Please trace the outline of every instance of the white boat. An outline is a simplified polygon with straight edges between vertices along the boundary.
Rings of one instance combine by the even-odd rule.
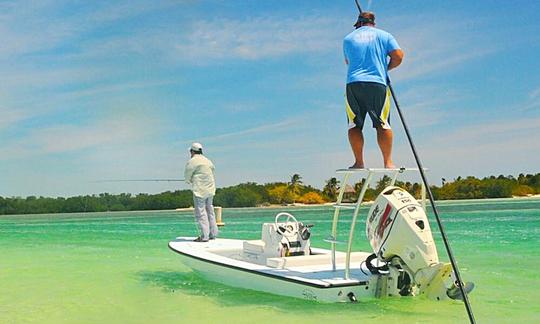
[[[329,249],[313,248],[310,241],[311,227],[300,222],[290,213],[278,213],[273,222],[262,224],[261,240],[223,239],[219,238],[205,242],[193,242],[194,237],[179,237],[169,243],[170,249],[179,254],[185,264],[209,280],[233,286],[281,295],[325,302],[353,302],[367,298],[393,296],[424,295],[434,300],[458,299],[462,297],[450,263],[440,263],[425,210],[425,188],[422,187],[422,204],[403,189],[394,186],[397,176],[404,172],[418,169],[355,169],[337,170],[344,176],[333,216],[332,232],[326,241],[331,245]],[[371,207],[366,220],[366,234],[374,251],[352,251],[356,223],[363,197],[372,177],[375,173],[389,173],[393,175],[391,185],[383,190]],[[368,174],[356,204],[343,204],[342,200],[347,181],[355,173]],[[354,213],[349,229],[349,237],[341,242],[336,238],[339,215],[341,209],[353,209]],[[336,244],[345,243],[346,252],[337,251]],[[467,292],[473,289],[473,284],[467,284],[463,289]]]

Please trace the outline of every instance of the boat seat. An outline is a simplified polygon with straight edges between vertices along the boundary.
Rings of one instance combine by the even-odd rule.
[[[313,254],[315,255],[293,256],[287,257],[283,257],[267,258],[267,266],[279,269],[294,267],[321,265],[327,264],[330,265],[332,261],[331,254]],[[366,252],[352,252],[350,262],[352,263],[356,263],[364,261],[370,254]],[[345,263],[346,254],[341,252],[342,253],[336,253],[336,264]]]
[[[248,241],[243,241],[243,251],[247,253],[262,254],[264,253],[265,243],[264,241],[260,240],[250,240]]]

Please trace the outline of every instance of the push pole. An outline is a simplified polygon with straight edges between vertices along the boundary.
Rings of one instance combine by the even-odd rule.
[[[445,247],[458,283],[458,286],[462,295],[469,319],[472,324],[476,323],[471,306],[469,302],[468,297],[465,291],[463,282],[460,274],[445,232],[436,207],[431,189],[429,185],[422,165],[403,115],[398,102],[389,78],[387,76],[387,83],[397,110],[414,157],[417,165],[425,188],[435,216]],[[362,10],[358,0],[354,0],[360,15],[362,14]]]
[[[457,280],[459,289],[460,289],[469,319],[472,324],[476,323],[471,306],[469,302],[467,294],[464,289],[464,285],[450,246],[435,204],[433,194],[429,185],[422,165],[403,115],[398,102],[389,78],[387,78],[388,87],[390,91],[405,132],[417,165],[433,211],[448,255]]]

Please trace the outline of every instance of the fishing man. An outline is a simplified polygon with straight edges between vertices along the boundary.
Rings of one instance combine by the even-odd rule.
[[[364,12],[359,15],[357,22],[353,26],[357,28],[344,38],[343,46],[345,62],[348,66],[346,93],[346,109],[349,127],[348,134],[349,141],[356,161],[350,168],[364,168],[363,152],[364,140],[362,130],[366,114],[370,116],[373,127],[377,132],[377,141],[382,153],[385,168],[396,168],[391,157],[393,136],[389,118],[390,108],[390,93],[387,87],[387,75],[388,71],[400,65],[404,55],[397,42],[391,34],[375,27],[375,15],[371,12]]]
[[[193,198],[194,202],[194,213],[200,232],[200,236],[193,241],[197,242],[206,242],[217,237],[218,233],[218,229],[215,216],[213,204],[213,198],[216,191],[214,173],[215,168],[212,162],[203,155],[203,148],[201,144],[196,142],[191,145],[190,149],[191,159],[186,163],[184,175],[186,182],[192,185]]]

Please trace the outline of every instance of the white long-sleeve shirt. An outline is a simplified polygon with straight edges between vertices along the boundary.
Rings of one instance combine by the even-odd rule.
[[[191,184],[193,193],[196,197],[205,198],[215,195],[216,190],[215,183],[214,172],[215,168],[212,162],[207,158],[201,154],[195,154],[186,164],[184,173],[185,181]]]

